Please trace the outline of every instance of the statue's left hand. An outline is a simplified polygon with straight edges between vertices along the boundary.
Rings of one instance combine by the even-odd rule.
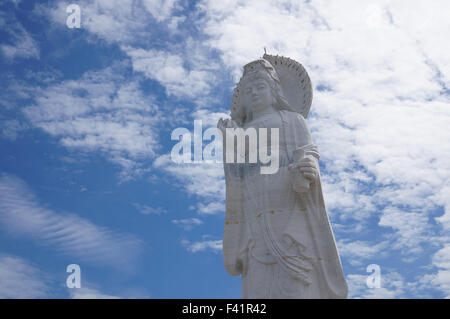
[[[302,158],[299,163],[296,163],[297,168],[298,167],[305,177],[313,183],[319,178],[319,171],[316,160],[312,158],[307,156],[307,157]]]

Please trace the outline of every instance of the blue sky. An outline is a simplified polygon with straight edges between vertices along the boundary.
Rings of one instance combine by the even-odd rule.
[[[194,120],[202,120],[204,129],[215,126],[219,117],[227,117],[232,91],[244,64],[261,56],[265,46],[269,54],[289,56],[306,66],[314,86],[314,101],[307,121],[321,153],[321,171],[325,198],[352,298],[442,298],[450,296],[450,143],[449,123],[450,49],[446,36],[450,30],[448,1],[303,1],[152,1],[148,0],[78,1],[81,11],[81,29],[66,27],[68,1],[15,1],[0,3],[0,264],[0,298],[81,298],[85,297],[154,298],[240,298],[240,278],[228,276],[222,264],[221,243],[224,219],[224,178],[221,164],[175,164],[170,160],[171,132],[179,126],[193,130]],[[82,274],[82,289],[66,288],[66,266],[78,263]],[[381,270],[381,288],[368,289],[366,266],[377,263]]]

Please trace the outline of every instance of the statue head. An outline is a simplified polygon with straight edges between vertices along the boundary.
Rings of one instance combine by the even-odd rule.
[[[267,60],[259,59],[245,65],[243,75],[236,89],[238,92],[239,97],[235,103],[232,103],[231,110],[231,117],[241,124],[251,121],[253,113],[269,107],[279,110],[292,110],[283,94],[278,76],[272,65]]]

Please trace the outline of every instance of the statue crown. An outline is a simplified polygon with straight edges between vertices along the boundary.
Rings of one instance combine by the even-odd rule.
[[[246,64],[244,67],[243,77],[250,75],[255,74],[259,71],[264,71],[268,73],[272,78],[274,80],[279,83],[279,78],[274,68],[270,62],[264,59],[259,59]]]

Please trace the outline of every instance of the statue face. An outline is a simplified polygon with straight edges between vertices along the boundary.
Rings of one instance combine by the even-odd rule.
[[[272,106],[273,98],[271,89],[269,85],[266,80],[262,77],[257,77],[251,78],[246,82],[244,89],[244,101],[247,106],[254,112],[260,112]]]

